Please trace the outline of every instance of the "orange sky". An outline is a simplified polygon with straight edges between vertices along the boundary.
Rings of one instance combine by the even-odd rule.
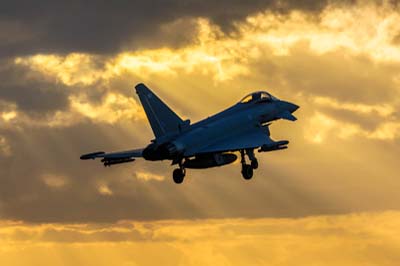
[[[150,222],[121,221],[111,224],[46,224],[36,225],[5,221],[0,226],[1,243],[0,259],[4,265],[157,265],[306,265],[396,265],[399,260],[400,236],[397,231],[400,225],[400,212],[382,212],[332,216],[319,216],[296,219],[275,219],[271,218],[257,219],[178,220]]]
[[[352,4],[340,3],[324,4],[320,10],[293,8],[281,13],[268,8],[260,8],[232,21],[228,28],[210,15],[180,16],[158,24],[156,38],[127,36],[116,51],[108,52],[55,48],[1,55],[0,77],[4,80],[0,92],[0,265],[316,265],[397,265],[399,260],[400,238],[398,231],[400,220],[398,160],[400,145],[400,12],[396,4],[387,2],[358,1]],[[145,83],[183,117],[197,121],[229,106],[251,91],[266,90],[278,97],[300,105],[296,123],[277,121],[270,127],[273,139],[290,139],[289,150],[259,155],[260,168],[250,182],[242,180],[238,164],[202,171],[190,170],[184,184],[177,186],[171,180],[172,167],[166,162],[155,163],[139,161],[105,169],[100,163],[78,161],[80,154],[96,150],[114,150],[144,147],[153,136],[133,87],[140,82]],[[19,48],[22,41],[35,43],[44,33],[35,31],[21,22],[0,20],[0,29],[9,29],[11,37],[0,37]],[[184,40],[176,44],[166,40],[184,34]]]

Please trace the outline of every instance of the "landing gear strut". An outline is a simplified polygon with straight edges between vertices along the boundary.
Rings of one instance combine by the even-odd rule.
[[[241,172],[244,179],[248,180],[252,178],[253,176],[253,167],[251,165],[247,164],[246,163],[244,150],[240,150],[241,156],[242,171]]]
[[[254,149],[248,149],[247,148],[246,153],[248,156],[251,162],[251,166],[254,170],[258,168],[258,162],[256,158],[254,153]]]
[[[186,171],[182,164],[182,162],[179,163],[179,168],[175,169],[173,172],[173,179],[176,184],[181,184],[183,182],[185,175]]]

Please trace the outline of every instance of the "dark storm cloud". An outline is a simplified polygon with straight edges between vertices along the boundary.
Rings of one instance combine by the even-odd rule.
[[[18,66],[7,60],[1,60],[2,66],[0,69],[0,100],[17,105],[18,109],[29,114],[45,113],[65,109],[68,104],[68,95],[65,86],[51,81],[47,81],[40,75],[24,67]]]
[[[192,28],[188,25],[178,25],[177,31],[163,31],[161,25],[184,18],[197,17],[206,17],[217,23],[224,29],[229,30],[232,21],[241,19],[250,14],[267,9],[284,13],[293,9],[299,9],[309,11],[319,11],[330,1],[311,1],[307,0],[299,1],[290,0],[278,1],[268,1],[262,0],[250,1],[234,0],[214,1],[192,0],[188,1],[170,0],[156,0],[153,1],[10,1],[2,4],[0,11],[0,28],[2,32],[0,36],[0,57],[40,53],[64,53],[77,51],[95,53],[111,53],[119,51],[122,47],[128,45],[134,49],[144,46],[175,45],[189,41]]]

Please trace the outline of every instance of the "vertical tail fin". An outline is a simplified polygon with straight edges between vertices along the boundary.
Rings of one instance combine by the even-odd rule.
[[[136,84],[135,88],[148,119],[154,134],[156,138],[158,138],[171,133],[179,131],[179,127],[185,122],[175,113],[147,87],[141,83],[137,85]]]

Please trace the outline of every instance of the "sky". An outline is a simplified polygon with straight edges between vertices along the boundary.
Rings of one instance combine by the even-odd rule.
[[[327,265],[398,265],[400,244],[400,184],[398,170],[400,139],[400,9],[398,1],[310,1],[306,0],[256,1],[161,0],[147,1],[21,1],[4,1],[0,10],[0,260],[4,265]],[[270,126],[272,139],[291,141],[287,150],[257,155],[260,165],[251,182],[241,178],[239,163],[205,170],[189,170],[183,184],[173,184],[171,163],[142,161],[105,168],[99,162],[78,160],[81,154],[98,150],[113,151],[145,147],[154,137],[134,89],[142,81],[183,118],[196,122],[230,106],[252,91],[265,90],[277,97],[300,105],[295,123],[280,120]]]

